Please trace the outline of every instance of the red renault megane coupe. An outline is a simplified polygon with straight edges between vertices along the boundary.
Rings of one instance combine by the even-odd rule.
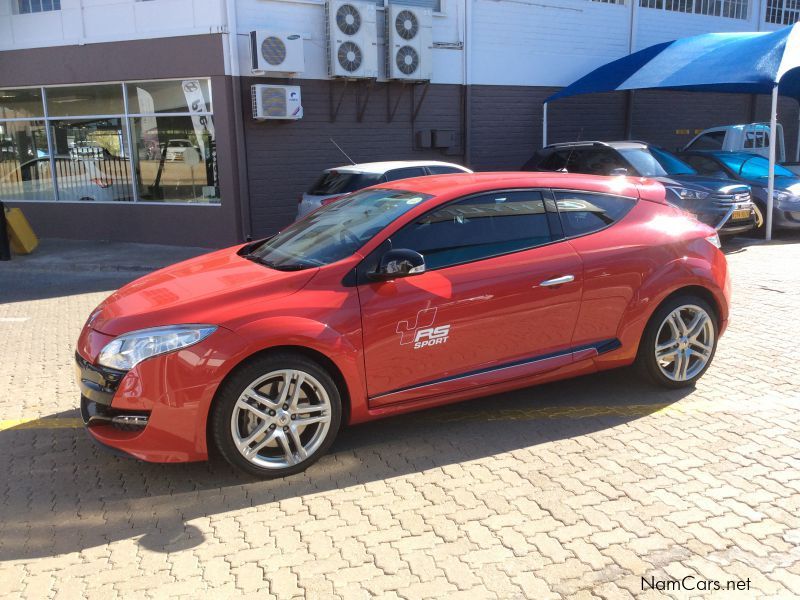
[[[231,464],[260,477],[284,476],[304,469],[328,449],[341,426],[635,363],[653,382],[670,387],[691,386],[708,368],[727,322],[730,285],[726,263],[713,230],[666,203],[663,186],[650,180],[564,174],[489,173],[422,177],[367,188],[315,212],[271,238],[215,252],[152,273],[118,290],[93,311],[78,340],[76,357],[83,418],[92,437],[103,445],[146,461],[163,462],[204,460],[213,444]]]

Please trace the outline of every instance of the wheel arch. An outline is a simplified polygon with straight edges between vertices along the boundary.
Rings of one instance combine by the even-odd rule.
[[[221,391],[229,380],[249,364],[262,357],[282,353],[295,354],[311,360],[319,364],[329,372],[340,393],[342,404],[342,415],[341,426],[344,427],[349,421],[352,408],[351,406],[352,396],[344,374],[336,362],[320,350],[299,344],[285,344],[266,347],[260,349],[245,356],[234,366],[230,369],[219,383],[206,413],[205,434],[207,447],[210,453],[215,446],[213,434],[211,430],[212,424],[211,415],[220,398]]]

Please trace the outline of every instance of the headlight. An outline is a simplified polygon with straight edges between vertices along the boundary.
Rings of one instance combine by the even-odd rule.
[[[701,200],[706,198],[709,194],[709,192],[681,187],[668,186],[667,189],[683,200]]]
[[[103,366],[120,370],[129,370],[145,359],[161,354],[184,348],[199,342],[211,335],[218,327],[211,325],[178,325],[146,329],[132,332],[119,336],[105,346],[99,355],[98,363]]]
[[[773,193],[773,198],[776,203],[783,203],[787,202],[794,203],[800,202],[800,197],[793,194],[785,191],[775,190]]]
[[[706,240],[717,248],[721,248],[721,242],[719,237],[716,233],[714,234],[709,236],[705,238]]]

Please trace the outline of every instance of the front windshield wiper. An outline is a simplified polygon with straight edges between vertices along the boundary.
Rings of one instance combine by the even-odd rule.
[[[242,256],[248,260],[258,263],[275,270],[284,271],[297,271],[309,268],[310,265],[296,264],[280,265],[254,254],[246,254]]]

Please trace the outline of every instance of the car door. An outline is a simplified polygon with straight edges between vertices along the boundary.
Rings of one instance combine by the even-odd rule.
[[[425,273],[383,282],[359,281],[367,385],[372,407],[494,383],[499,378],[511,379],[546,371],[571,363],[570,342],[579,310],[582,280],[582,264],[576,252],[562,237],[553,201],[541,190],[495,191],[465,198],[435,208],[397,232],[364,262],[376,263],[381,253],[391,248],[408,248],[422,253],[427,262]]]

